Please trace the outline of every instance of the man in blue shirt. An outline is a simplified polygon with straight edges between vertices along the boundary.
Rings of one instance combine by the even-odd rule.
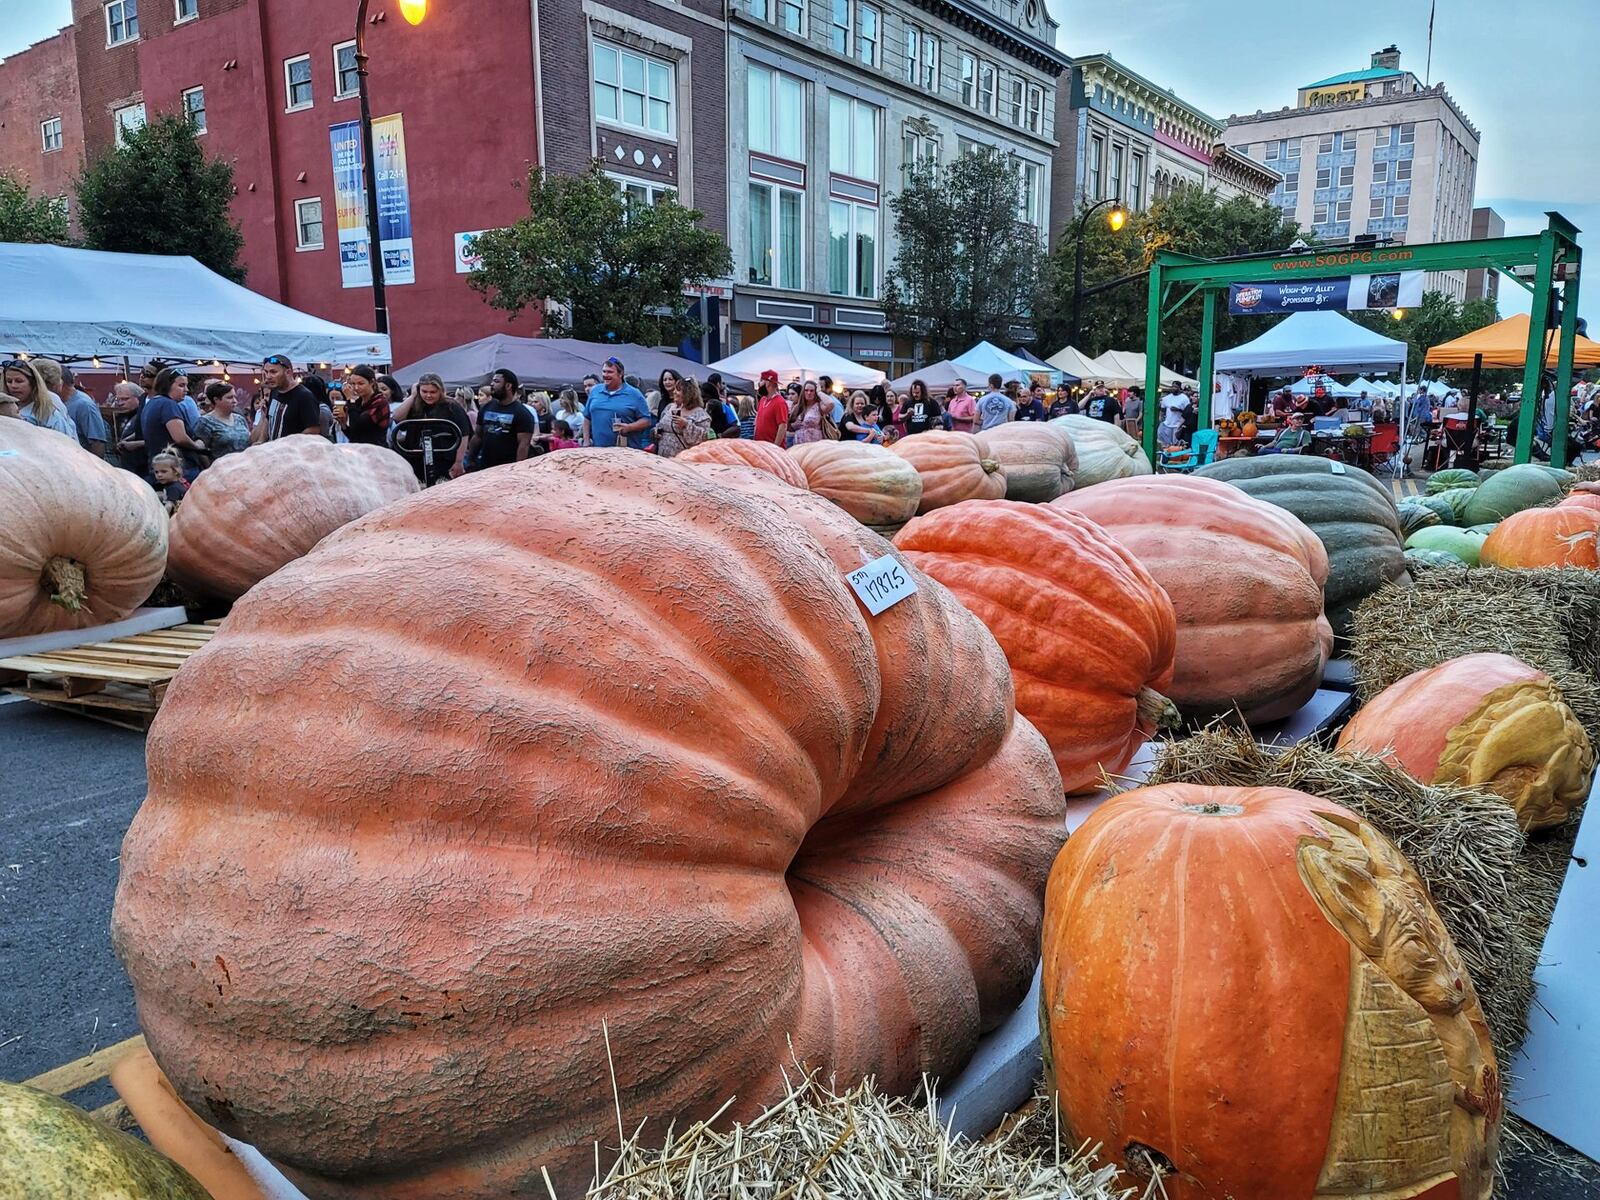
[[[614,447],[621,443],[636,449],[645,449],[648,443],[649,432],[654,422],[645,398],[640,390],[624,381],[623,365],[619,359],[611,357],[603,365],[601,382],[589,391],[584,412],[584,431],[586,443],[595,447]]]

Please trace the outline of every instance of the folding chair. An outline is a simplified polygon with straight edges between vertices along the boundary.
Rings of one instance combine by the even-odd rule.
[[[1171,472],[1186,473],[1210,464],[1215,457],[1219,439],[1218,430],[1212,429],[1197,432],[1192,436],[1190,448],[1186,451],[1158,452],[1158,469]]]

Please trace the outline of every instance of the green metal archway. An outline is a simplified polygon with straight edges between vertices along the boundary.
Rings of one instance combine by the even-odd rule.
[[[1574,345],[1577,329],[1581,250],[1576,239],[1579,230],[1558,213],[1549,212],[1547,228],[1538,235],[1405,246],[1348,247],[1214,260],[1159,250],[1150,269],[1146,348],[1146,415],[1143,432],[1144,450],[1156,461],[1156,421],[1150,419],[1160,388],[1161,323],[1199,293],[1204,304],[1199,375],[1199,428],[1209,428],[1212,420],[1214,336],[1218,304],[1231,284],[1338,278],[1386,271],[1495,269],[1532,292],[1533,298],[1515,461],[1522,464],[1531,460],[1540,378],[1548,352],[1548,340],[1560,296],[1555,425],[1552,434],[1552,463],[1564,466],[1569,424]],[[1512,273],[1515,268],[1534,268],[1532,283]]]

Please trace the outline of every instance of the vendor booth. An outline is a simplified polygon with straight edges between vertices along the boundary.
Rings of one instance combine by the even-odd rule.
[[[847,388],[864,388],[885,382],[887,377],[883,371],[862,365],[831,352],[785,324],[753,345],[710,365],[707,369],[721,372],[726,377],[731,373],[757,380],[764,371],[775,371],[782,384],[794,381],[816,381],[825,376]]]
[[[1039,365],[1003,350],[984,340],[952,361],[957,368],[972,373],[967,376],[968,382],[985,386],[990,375],[999,375],[1004,382],[1029,383],[1034,377],[1051,378],[1057,373],[1048,365]]]
[[[523,387],[553,390],[577,386],[585,375],[598,376],[607,359],[614,357],[621,361],[625,372],[653,386],[662,371],[670,369],[681,375],[693,375],[702,382],[714,369],[667,352],[632,344],[599,343],[567,338],[531,338],[497,334],[444,350],[396,370],[393,374],[405,387],[412,387],[423,373],[438,374],[448,387],[477,387],[487,383],[496,370],[512,370]],[[735,392],[754,392],[750,379],[723,372],[724,382]]]
[[[1147,368],[1145,354],[1136,352],[1109,350],[1090,363],[1092,371],[1091,378],[1095,378],[1112,388],[1145,387]],[[1197,388],[1196,380],[1161,365],[1159,369],[1160,387],[1165,388],[1174,383],[1186,388]]]
[[[1049,365],[1082,382],[1089,382],[1099,378],[1094,373],[1094,361],[1069,345],[1045,359]]]

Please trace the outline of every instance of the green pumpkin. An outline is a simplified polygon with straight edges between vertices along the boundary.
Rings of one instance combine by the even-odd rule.
[[[1474,532],[1486,537],[1496,528],[1498,522],[1488,522],[1475,525],[1469,527],[1469,532]]]
[[[1404,545],[1407,550],[1428,550],[1449,553],[1468,566],[1477,566],[1486,535],[1467,529],[1441,526],[1420,530],[1408,537]]]
[[[1441,551],[1422,549],[1406,549],[1403,557],[1408,570],[1414,573],[1426,570],[1443,569],[1465,570],[1467,565],[1454,555]]]
[[[1456,488],[1447,490],[1438,494],[1449,506],[1454,517],[1453,523],[1459,526],[1464,526],[1468,524],[1465,518],[1466,511],[1470,504],[1477,488],[1471,488]]]
[[[1471,470],[1459,468],[1450,468],[1434,472],[1427,482],[1425,489],[1426,494],[1432,495],[1458,488],[1472,488],[1478,486],[1480,481],[1477,473]]]
[[[1420,504],[1439,517],[1440,523],[1448,525],[1460,525],[1460,519],[1453,505],[1447,498],[1448,493],[1440,493],[1431,496],[1427,495],[1414,498],[1414,502]]]
[[[65,1197],[93,1197],[97,1200],[209,1200],[208,1194],[184,1169],[144,1143],[101,1122],[65,1100],[24,1085],[0,1082],[0,1196],[17,1200],[54,1200]]]
[[[1266,501],[1291,512],[1315,532],[1327,551],[1331,571],[1324,589],[1325,612],[1337,636],[1347,637],[1353,608],[1385,583],[1401,577],[1405,571],[1399,515],[1390,489],[1367,472],[1351,466],[1335,474],[1331,460],[1308,456],[1260,456],[1228,459],[1197,470],[1196,475],[1232,484],[1256,499]]]
[[[1561,496],[1565,486],[1560,477],[1569,473],[1534,464],[1521,464],[1499,471],[1473,491],[1471,501],[1466,507],[1460,524],[1469,526],[1499,521],[1518,512],[1543,505]]]
[[[1399,501],[1397,509],[1402,535],[1407,537],[1418,529],[1440,525],[1441,521],[1439,514],[1413,499]]]

